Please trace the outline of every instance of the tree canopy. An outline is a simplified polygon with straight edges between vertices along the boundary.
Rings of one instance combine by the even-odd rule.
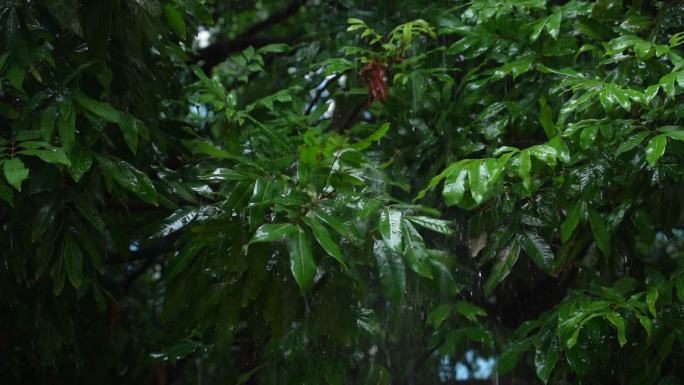
[[[684,5],[677,1],[454,0],[450,1],[259,0],[6,0],[0,3],[0,371],[1,382],[23,384],[435,384],[460,382],[510,384],[677,384],[684,375],[684,179],[684,98]]]

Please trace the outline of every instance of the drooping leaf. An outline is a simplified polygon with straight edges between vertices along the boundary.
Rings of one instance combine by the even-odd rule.
[[[406,290],[406,279],[404,262],[399,254],[395,253],[388,249],[384,242],[379,241],[375,241],[373,249],[379,276],[382,287],[388,298],[396,303],[400,303],[403,296]]]
[[[409,266],[413,271],[422,276],[428,278],[433,278],[432,270],[427,262],[429,255],[425,246],[423,239],[411,223],[407,221],[403,221],[403,226],[400,227],[404,238],[404,249],[403,253],[407,261]]]
[[[506,247],[500,251],[488,278],[484,285],[485,295],[490,296],[496,287],[501,282],[509,275],[519,256],[520,246],[516,241],[514,243]]]
[[[627,341],[626,336],[625,325],[625,321],[619,313],[615,312],[607,313],[606,317],[611,324],[617,329],[618,339],[620,347],[623,347]]]
[[[548,243],[536,233],[528,231],[520,234],[518,238],[520,244],[524,250],[536,265],[549,274],[553,272],[554,266],[554,255]]]
[[[396,210],[386,207],[380,211],[379,228],[380,233],[388,248],[397,253],[403,253],[402,224],[402,215],[401,211]]]
[[[594,238],[599,249],[606,255],[611,255],[611,236],[609,231],[604,220],[600,214],[593,208],[589,208],[588,212],[589,220],[594,237]]]
[[[560,357],[560,343],[557,333],[552,329],[547,329],[540,334],[538,339],[535,344],[536,348],[534,361],[537,375],[542,382],[547,383]]]
[[[297,227],[296,231],[290,237],[288,245],[290,256],[290,269],[301,291],[305,294],[309,292],[313,285],[316,272],[316,265],[313,256],[309,239],[305,231],[301,227]]]
[[[290,223],[281,223],[279,224],[264,224],[259,227],[251,238],[250,243],[265,242],[272,242],[280,240],[285,238],[293,234],[297,230],[296,226]]]
[[[149,178],[143,173],[132,166],[128,163],[122,160],[110,159],[98,155],[96,158],[103,171],[103,173],[114,180],[124,188],[136,194],[139,198],[148,203],[155,205],[157,204],[156,191],[154,186]]]
[[[80,249],[71,235],[67,234],[64,239],[64,242],[62,246],[61,257],[60,259],[64,262],[66,270],[69,280],[75,288],[79,288],[83,280],[83,257]]]
[[[346,258],[338,244],[333,240],[325,226],[313,215],[308,215],[301,218],[311,229],[316,240],[327,253],[338,261],[345,269],[347,266]]]
[[[453,230],[449,221],[423,216],[406,216],[406,220],[407,219],[416,224],[430,230],[446,235],[453,235]]]
[[[667,143],[667,136],[663,134],[653,137],[648,143],[646,149],[646,159],[648,163],[651,167],[654,167],[665,152],[666,147]]]
[[[93,162],[92,154],[90,150],[84,146],[76,144],[72,149],[69,159],[69,165],[67,168],[67,170],[71,176],[74,181],[78,182],[83,176],[91,167]]]
[[[568,241],[579,223],[582,214],[583,204],[581,201],[577,201],[568,212],[566,217],[561,226],[561,241],[564,243]]]
[[[184,40],[186,39],[187,32],[187,28],[182,14],[171,4],[167,4],[164,6],[164,10],[166,17],[167,22],[171,28],[177,36]]]

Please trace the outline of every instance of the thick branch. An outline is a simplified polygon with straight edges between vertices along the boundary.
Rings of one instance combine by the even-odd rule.
[[[264,30],[287,19],[294,14],[305,4],[306,0],[293,0],[288,6],[281,10],[272,14],[264,20],[253,25],[243,32],[236,38],[232,40],[225,40],[219,41],[203,49],[199,50],[198,54],[192,61],[197,62],[202,61],[204,70],[208,71],[233,53],[244,49],[249,46],[260,47],[268,44],[279,43],[284,43],[288,44],[292,43],[294,39],[290,38],[267,37],[256,37],[255,35]]]

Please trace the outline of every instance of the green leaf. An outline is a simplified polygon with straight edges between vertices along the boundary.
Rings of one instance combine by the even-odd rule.
[[[647,293],[646,300],[649,311],[652,315],[654,317],[656,317],[656,310],[655,305],[659,296],[659,293],[657,287],[650,287]]]
[[[614,157],[616,158],[620,155],[629,151],[633,149],[641,143],[649,134],[647,131],[643,131],[631,136],[621,143],[615,153]]]
[[[500,251],[484,286],[485,295],[490,296],[498,284],[504,280],[509,275],[519,256],[520,246],[516,241]]]
[[[524,150],[519,153],[519,158],[520,162],[518,170],[519,175],[522,180],[524,188],[528,190],[531,188],[531,163],[530,154],[529,150]]]
[[[486,168],[484,164],[481,160],[474,160],[468,164],[467,168],[468,172],[469,185],[472,197],[476,204],[480,204],[485,198],[488,193],[488,180],[489,176]]]
[[[23,91],[23,84],[26,72],[26,69],[22,66],[14,65],[9,68],[7,75],[11,85],[15,88]]]
[[[652,334],[653,328],[653,323],[650,318],[638,313],[636,313],[636,316],[644,329],[649,336]]]
[[[405,245],[404,250],[404,255],[406,258],[409,266],[413,271],[422,276],[428,278],[433,278],[432,270],[427,262],[429,255],[422,238],[416,229],[407,221],[403,221],[402,231],[404,236],[404,241]]]
[[[403,296],[406,291],[406,280],[405,267],[402,259],[400,255],[389,250],[383,242],[379,241],[375,241],[373,251],[382,288],[388,298],[395,303],[400,303]]]
[[[616,327],[618,335],[618,339],[620,347],[622,347],[626,344],[627,340],[626,338],[625,323],[624,319],[616,312],[612,312],[607,314],[606,313],[606,317],[611,324]]]
[[[546,30],[552,38],[557,39],[559,35],[560,31],[562,16],[562,12],[556,12],[547,18],[545,26]]]
[[[70,155],[70,166],[66,168],[68,172],[71,176],[74,181],[78,182],[87,171],[91,168],[93,162],[92,153],[87,147],[77,144],[72,148]]]
[[[390,250],[401,254],[403,249],[402,244],[402,232],[401,228],[402,220],[402,214],[400,211],[394,210],[386,206],[380,213],[379,228],[380,233],[387,246]]]
[[[539,100],[540,108],[539,121],[546,134],[549,139],[552,139],[557,136],[558,133],[553,122],[553,118],[551,109],[548,104],[545,97],[541,97]]]
[[[368,147],[373,144],[373,142],[377,141],[384,137],[388,132],[390,127],[390,123],[385,123],[368,137],[361,141],[357,143],[351,145],[351,148],[358,149],[364,149]]]
[[[594,143],[598,133],[599,127],[597,126],[591,126],[584,129],[580,134],[580,145],[582,149],[588,149],[592,147]]]
[[[517,365],[521,355],[532,347],[532,338],[526,338],[521,340],[513,340],[505,346],[497,361],[497,370],[500,375],[506,374],[512,371]]]
[[[583,207],[583,201],[577,201],[569,211],[565,219],[561,225],[561,239],[562,243],[566,243],[569,240],[580,221]]]
[[[14,158],[3,161],[3,169],[5,177],[9,184],[19,191],[21,191],[21,185],[23,181],[27,178],[29,174],[29,170],[25,166],[23,162],[18,158]]]
[[[465,184],[468,171],[465,167],[466,163],[460,163],[452,169],[447,175],[444,184],[443,194],[446,204],[450,206],[458,205],[462,202],[465,192]]]
[[[665,152],[666,147],[667,143],[667,136],[663,134],[654,137],[650,140],[647,146],[646,151],[646,159],[648,163],[651,167],[654,167]]]
[[[282,53],[286,52],[290,50],[290,48],[287,44],[277,43],[275,44],[269,44],[262,47],[257,50],[257,52],[262,53]]]
[[[125,141],[130,150],[134,153],[137,151],[139,130],[134,119],[129,115],[119,111],[110,104],[92,99],[83,93],[78,92],[73,95],[74,99],[86,110],[108,122],[117,124],[120,128]]]
[[[48,141],[52,139],[55,127],[55,123],[57,118],[57,105],[54,103],[50,103],[39,115],[37,126],[38,125],[37,129],[41,130],[43,140]]]
[[[453,235],[453,230],[451,227],[451,222],[447,221],[424,216],[407,216],[406,218],[412,222],[420,226],[439,233],[446,235]]]
[[[177,256],[172,258],[167,267],[166,280],[171,281],[188,267],[199,253],[205,246],[203,243],[197,242],[190,243],[180,251]]]
[[[146,175],[123,160],[109,159],[102,156],[96,155],[96,158],[101,167],[104,174],[108,177],[113,179],[123,188],[136,194],[139,198],[148,203],[155,205],[157,204],[156,195],[156,191],[151,181]]]
[[[179,37],[185,41],[187,33],[187,28],[182,14],[173,6],[169,4],[164,5],[164,10],[167,22],[175,34]]]
[[[291,236],[288,245],[290,256],[290,265],[291,271],[302,293],[308,293],[312,287],[316,271],[316,265],[313,256],[309,239],[305,231],[301,227],[297,227],[297,230],[293,236]]]
[[[536,233],[528,231],[520,234],[518,238],[521,246],[536,265],[546,272],[550,274],[554,271],[554,256],[550,247],[546,241]]]
[[[536,373],[540,380],[546,384],[560,357],[560,344],[558,336],[554,329],[549,328],[541,333],[536,343],[536,348],[534,361]]]
[[[570,163],[571,159],[570,155],[570,151],[566,143],[565,143],[560,135],[558,135],[550,141],[549,140],[549,145],[556,150],[558,158],[564,163]]]
[[[65,152],[63,148],[54,148],[50,149],[34,149],[24,150],[18,151],[18,154],[35,156],[48,163],[58,164],[62,164],[67,166],[71,165],[70,161]]]
[[[57,124],[61,147],[62,146],[68,153],[75,142],[76,113],[74,110],[73,105],[70,99],[65,99],[58,102],[59,119]]]
[[[316,240],[327,253],[338,261],[343,267],[347,268],[346,259],[340,247],[331,237],[328,231],[322,223],[313,215],[308,215],[301,218],[312,230]]]
[[[427,323],[434,329],[438,329],[441,325],[450,315],[453,309],[453,306],[444,304],[439,306],[438,306],[429,313],[427,319]]]
[[[684,130],[681,129],[681,127],[673,126],[669,126],[664,127],[660,127],[657,131],[664,133],[666,136],[676,140],[683,141],[684,141]]]
[[[483,309],[464,300],[459,300],[454,304],[454,308],[458,314],[462,315],[469,320],[473,322],[477,322],[477,317],[486,316],[487,312]]]
[[[259,227],[249,242],[249,243],[266,242],[272,242],[280,240],[285,238],[294,233],[297,229],[295,225],[288,223],[281,223],[279,224],[264,224]]]
[[[73,286],[78,289],[82,283],[83,277],[83,257],[80,249],[70,234],[67,234],[65,237],[61,255],[61,260],[64,261],[68,277]]]
[[[600,214],[593,208],[588,208],[588,214],[589,220],[594,237],[594,238],[599,249],[606,255],[611,255],[611,236],[609,232],[605,222]]]

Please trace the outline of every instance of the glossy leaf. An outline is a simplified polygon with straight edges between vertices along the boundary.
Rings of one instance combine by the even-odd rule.
[[[308,293],[312,288],[316,271],[316,265],[313,256],[309,239],[306,233],[302,228],[298,227],[294,234],[290,238],[288,245],[290,256],[290,269],[295,280],[300,289],[304,293]]]
[[[309,226],[313,233],[316,240],[327,253],[338,261],[345,269],[347,266],[346,258],[338,244],[333,240],[325,226],[313,215],[309,215],[301,218]]]
[[[518,238],[521,246],[526,253],[536,265],[546,272],[551,273],[554,268],[554,255],[550,247],[546,241],[536,233],[530,232],[520,233]]]
[[[385,243],[390,250],[399,253],[403,253],[402,221],[402,212],[386,207],[380,212],[379,229],[381,235]]]
[[[667,136],[663,134],[653,137],[648,143],[646,149],[646,159],[648,163],[651,167],[654,167],[665,152],[667,144]]]
[[[401,230],[403,234],[404,242],[404,249],[403,253],[410,268],[418,274],[426,278],[433,278],[432,270],[427,262],[429,255],[425,246],[424,241],[416,229],[412,226],[410,222],[404,221]]]
[[[383,242],[379,241],[375,241],[373,248],[373,254],[374,254],[380,280],[383,289],[387,294],[388,298],[396,303],[400,302],[406,290],[406,276],[404,263],[400,255],[389,250]]]

